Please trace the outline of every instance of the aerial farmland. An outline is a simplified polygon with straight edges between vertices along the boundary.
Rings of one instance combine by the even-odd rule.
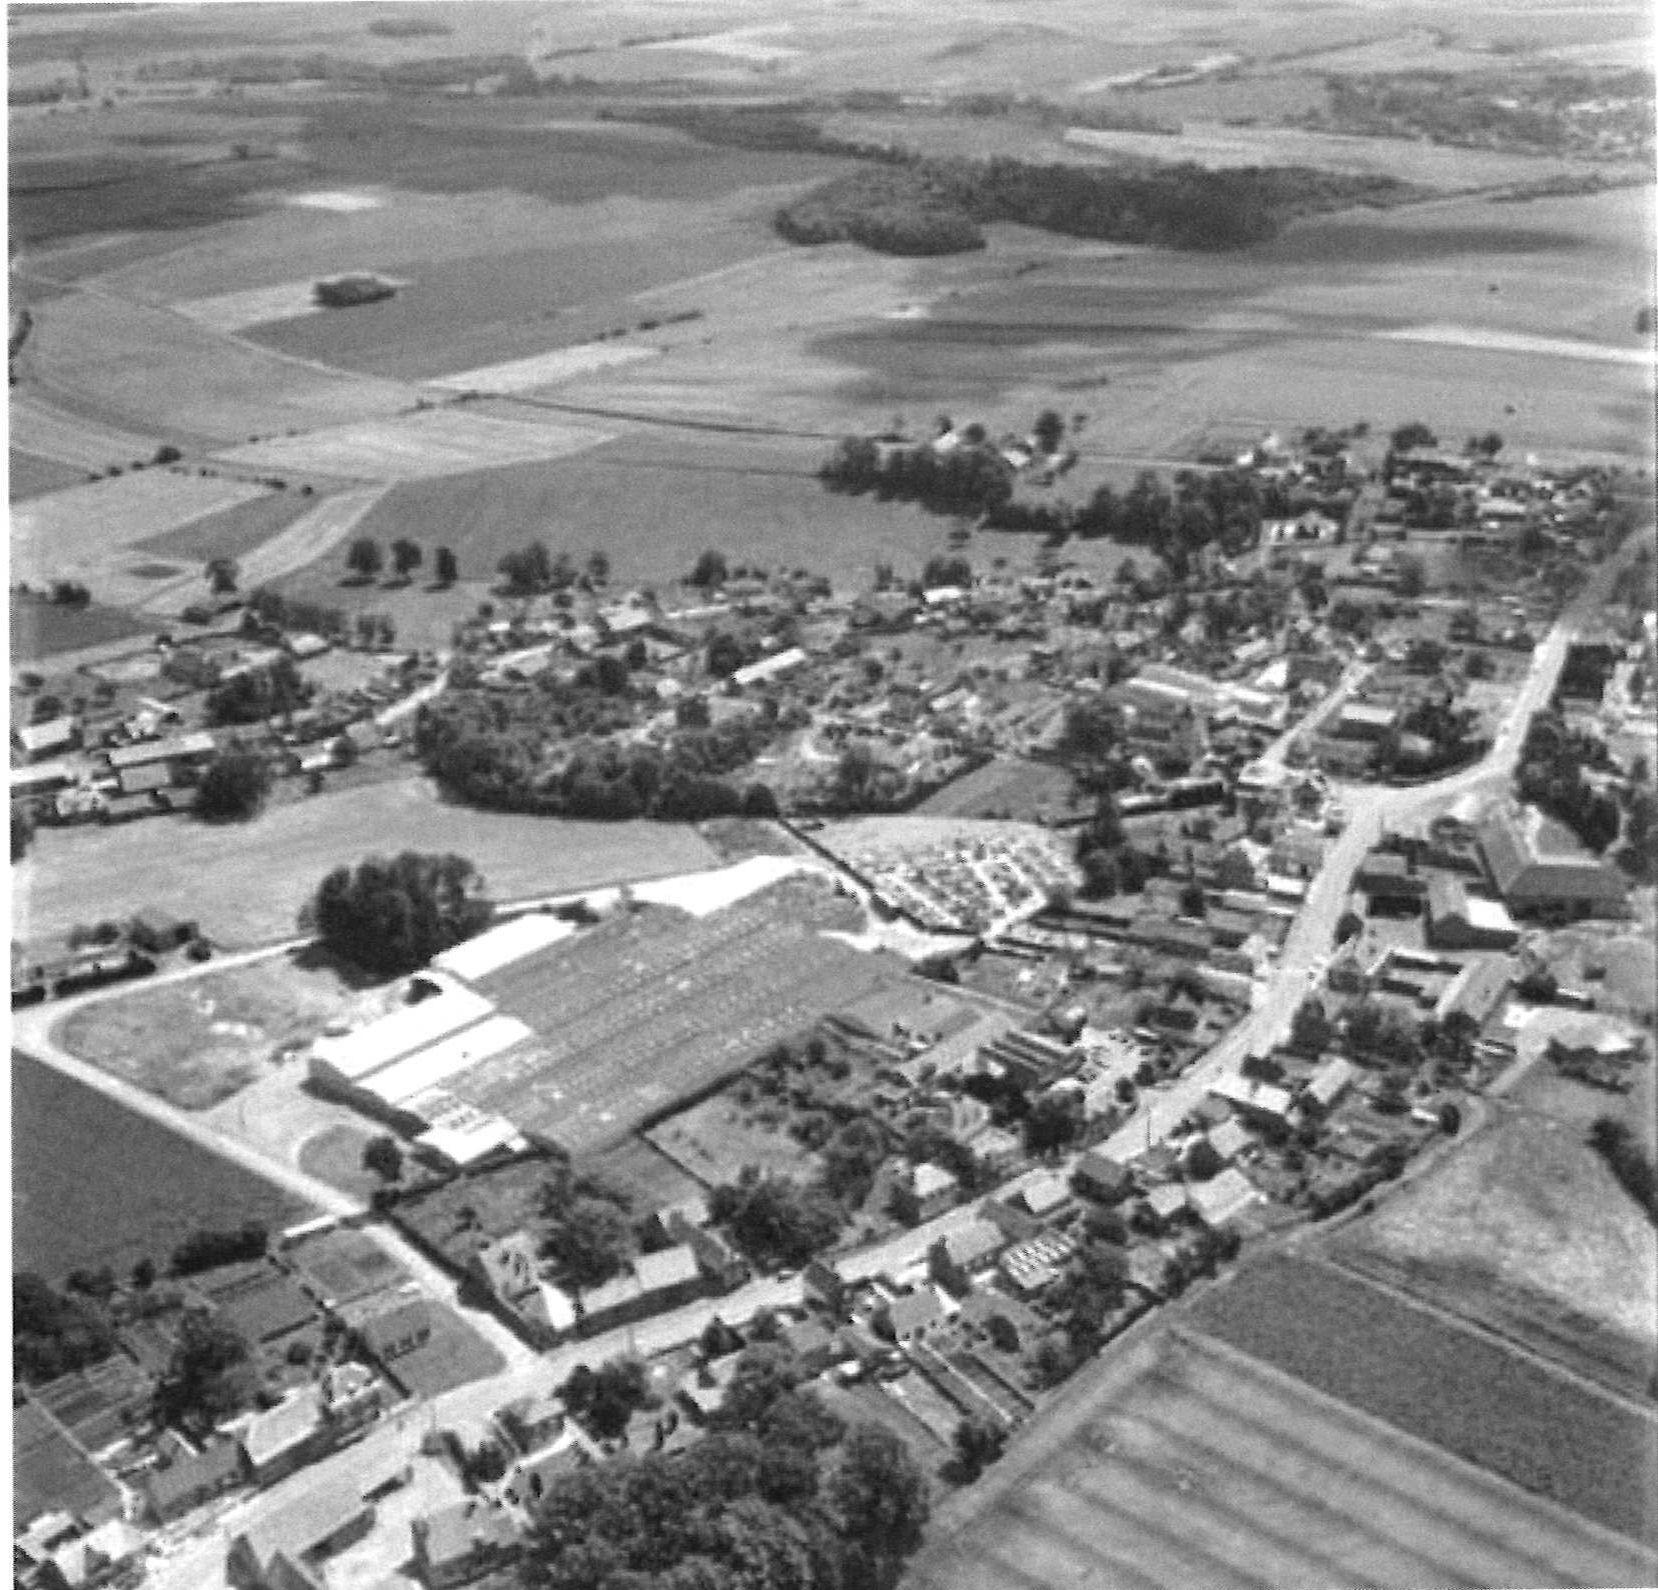
[[[1654,85],[1645,12],[1620,3],[998,1],[280,0],[262,4],[11,6],[8,12],[10,736],[17,1580],[207,1590],[482,1584],[1002,1590],[1658,1583],[1653,993],[1658,887]]]

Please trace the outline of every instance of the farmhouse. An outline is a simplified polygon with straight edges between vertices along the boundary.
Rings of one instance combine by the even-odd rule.
[[[235,1441],[221,1440],[208,1445],[199,1452],[180,1455],[166,1466],[150,1470],[143,1480],[143,1495],[149,1515],[159,1522],[166,1523],[241,1483],[244,1474],[242,1449]]]
[[[1228,1168],[1209,1181],[1192,1183],[1186,1189],[1189,1205],[1203,1223],[1213,1229],[1229,1224],[1262,1199],[1262,1195],[1238,1169]]]
[[[1430,880],[1428,890],[1426,939],[1433,948],[1457,950],[1482,949],[1502,950],[1512,948],[1519,938],[1519,930],[1501,902],[1470,895],[1461,881],[1445,874],[1436,874]]]
[[[167,739],[111,749],[107,754],[110,767],[118,773],[128,769],[163,762],[180,769],[197,767],[211,759],[215,752],[216,742],[211,734],[202,731]]]
[[[479,1497],[470,1497],[410,1522],[415,1564],[423,1582],[434,1590],[450,1590],[512,1563],[522,1550],[522,1533],[513,1518],[500,1505]]]
[[[936,1218],[954,1205],[960,1193],[960,1179],[941,1166],[929,1161],[914,1167],[908,1187],[901,1190],[905,1217],[914,1225]]]
[[[701,1294],[704,1281],[693,1250],[687,1243],[654,1253],[639,1256],[630,1272],[616,1277],[581,1296],[581,1334],[596,1334],[684,1303]]]
[[[1476,828],[1476,841],[1493,887],[1512,912],[1564,919],[1621,913],[1627,893],[1625,881],[1610,867],[1580,848],[1569,832],[1532,807],[1522,814],[1501,811],[1488,817]]]
[[[425,1299],[415,1297],[398,1302],[359,1321],[354,1329],[365,1351],[382,1364],[386,1364],[415,1350],[430,1340],[433,1326]]]
[[[28,762],[36,762],[44,758],[55,756],[80,746],[80,728],[77,720],[70,716],[60,716],[42,722],[14,727],[12,734],[13,744]]]
[[[335,1555],[366,1534],[373,1524],[374,1509],[362,1500],[355,1485],[318,1484],[233,1537],[227,1556],[226,1576],[237,1590],[293,1590],[318,1583],[317,1572],[331,1555]]]

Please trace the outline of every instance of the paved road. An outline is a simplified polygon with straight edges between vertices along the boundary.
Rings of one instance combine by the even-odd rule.
[[[1332,783],[1331,789],[1350,814],[1348,827],[1330,846],[1284,944],[1279,963],[1260,1004],[1173,1084],[1152,1094],[1135,1116],[1103,1145],[1106,1154],[1127,1159],[1169,1136],[1221,1074],[1236,1069],[1251,1051],[1268,1048],[1285,1033],[1297,1007],[1319,981],[1353,877],[1362,858],[1384,830],[1443,806],[1469,790],[1486,785],[1501,790],[1513,773],[1532,713],[1548,704],[1571,641],[1602,612],[1609,593],[1639,545],[1652,541],[1650,528],[1627,541],[1622,551],[1597,570],[1577,597],[1571,601],[1533,653],[1531,664],[1485,757],[1471,767],[1430,783],[1401,788]]]

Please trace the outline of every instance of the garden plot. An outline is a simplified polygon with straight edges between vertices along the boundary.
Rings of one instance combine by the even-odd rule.
[[[270,494],[266,488],[249,482],[160,470],[128,474],[60,491],[12,508],[10,545],[13,578],[36,583],[71,576],[101,586],[125,564],[124,549],[241,503]]]
[[[565,457],[594,448],[612,439],[610,433],[542,419],[504,420],[447,408],[364,422],[229,448],[217,455],[220,462],[258,470],[276,469],[382,481],[421,479]]]
[[[656,356],[662,350],[649,346],[590,343],[555,350],[542,354],[429,380],[428,385],[450,391],[474,391],[501,394],[527,392]]]

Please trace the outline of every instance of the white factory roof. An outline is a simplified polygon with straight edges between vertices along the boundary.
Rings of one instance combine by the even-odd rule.
[[[499,1116],[484,1112],[435,1087],[412,1101],[406,1106],[431,1124],[415,1140],[417,1147],[432,1151],[453,1166],[464,1168],[501,1149],[516,1151],[528,1146],[511,1122]]]
[[[577,928],[573,922],[545,912],[533,912],[504,921],[434,957],[431,966],[468,982],[472,982],[573,934]]]
[[[362,1087],[388,1104],[396,1105],[444,1082],[533,1035],[529,1026],[511,1016],[496,1015],[406,1056],[359,1080]]]
[[[412,1005],[400,1007],[376,1021],[343,1036],[322,1036],[312,1043],[311,1064],[326,1066],[335,1077],[352,1083],[441,1037],[494,1013],[489,1000],[444,978],[422,977],[438,985],[442,992]]]

